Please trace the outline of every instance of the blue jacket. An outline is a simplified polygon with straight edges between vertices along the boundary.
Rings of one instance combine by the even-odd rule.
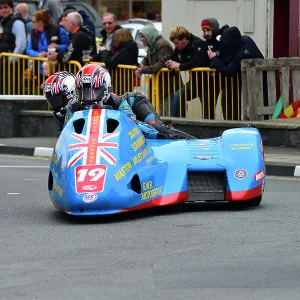
[[[33,28],[30,37],[28,41],[26,50],[26,54],[33,57],[38,57],[38,54],[43,51],[47,52],[48,50],[48,44],[47,35],[45,31],[39,32],[37,34],[38,38],[37,49],[33,46],[33,39],[34,39],[33,35],[37,35]],[[59,52],[65,52],[67,46],[69,41],[69,36],[65,29],[63,27],[59,27],[59,38],[60,42],[59,46],[60,48]],[[42,65],[40,68],[40,72],[42,75]]]

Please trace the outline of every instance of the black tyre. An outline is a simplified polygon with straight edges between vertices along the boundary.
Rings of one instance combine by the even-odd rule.
[[[255,198],[245,201],[244,200],[244,204],[250,207],[254,207],[259,206],[262,200],[262,196],[262,195]]]

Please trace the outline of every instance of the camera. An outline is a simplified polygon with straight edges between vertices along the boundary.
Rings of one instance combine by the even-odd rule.
[[[171,55],[169,53],[168,55],[164,55],[163,57],[164,61],[167,61],[171,59]]]

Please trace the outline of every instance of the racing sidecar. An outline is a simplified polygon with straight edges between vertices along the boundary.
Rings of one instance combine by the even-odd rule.
[[[232,201],[242,202],[251,206],[258,206],[261,202],[264,186],[265,170],[262,140],[258,130],[254,128],[237,128],[224,131],[221,137],[206,139],[176,140],[152,140],[146,139],[136,124],[121,112],[105,109],[92,109],[76,112],[62,132],[54,149],[50,166],[48,185],[51,200],[56,209],[72,215],[98,215],[119,213],[152,207],[199,201]]]

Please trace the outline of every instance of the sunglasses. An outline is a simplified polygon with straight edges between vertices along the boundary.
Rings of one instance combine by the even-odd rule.
[[[110,25],[114,22],[104,22],[101,24],[105,25],[107,24]]]

